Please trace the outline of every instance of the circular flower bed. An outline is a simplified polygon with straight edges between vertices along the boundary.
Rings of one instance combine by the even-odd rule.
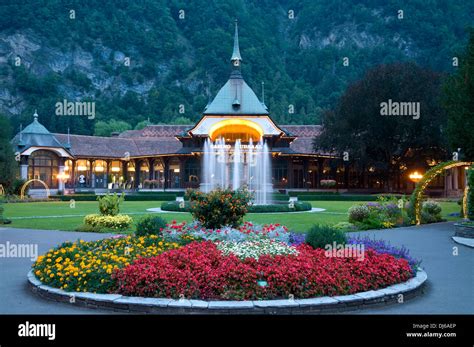
[[[314,248],[304,243],[304,235],[289,232],[287,228],[278,224],[258,225],[248,222],[237,228],[225,227],[218,229],[206,229],[196,222],[187,224],[173,222],[160,230],[160,235],[136,236],[118,236],[100,241],[65,243],[38,258],[33,267],[33,272],[42,283],[71,292],[76,291],[100,293],[116,293],[135,296],[216,300],[246,300],[296,298],[342,295],[378,289],[406,281],[415,274],[419,261],[410,257],[407,249],[394,247],[384,242],[365,238],[351,238],[346,244],[362,246],[363,257],[340,256],[321,248]]]
[[[342,295],[377,289],[405,281],[413,276],[407,260],[386,254],[379,254],[369,248],[362,261],[352,258],[328,257],[323,249],[313,249],[305,244],[294,248],[299,254],[279,255],[261,254],[258,259],[248,257],[242,260],[231,252],[226,256],[214,242],[193,242],[181,248],[163,253],[155,257],[138,259],[132,264],[114,272],[112,278],[116,280],[116,292],[125,295],[136,296],[178,298],[183,296],[189,299],[220,300],[244,300],[288,298],[291,294],[296,298]]]

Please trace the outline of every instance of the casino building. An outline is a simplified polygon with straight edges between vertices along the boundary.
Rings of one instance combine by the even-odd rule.
[[[233,51],[231,58],[230,77],[211,102],[205,108],[199,121],[192,125],[150,125],[141,130],[132,130],[110,137],[106,137],[51,133],[40,122],[39,116],[35,113],[33,121],[14,137],[12,142],[20,158],[20,177],[26,180],[34,179],[30,186],[31,190],[43,188],[42,180],[53,193],[59,191],[70,193],[84,190],[100,192],[107,190],[180,190],[188,188],[199,188],[203,175],[202,168],[203,148],[206,140],[226,139],[226,143],[232,143],[239,139],[244,143],[266,141],[271,155],[271,181],[275,190],[315,190],[324,188],[325,183],[335,181],[334,189],[376,191],[380,189],[380,183],[376,173],[368,169],[363,175],[330,153],[313,150],[313,139],[320,134],[321,125],[280,125],[275,122],[263,100],[259,99],[243,78],[241,71],[242,60],[239,49],[238,32],[236,24]],[[455,173],[449,178],[450,183],[438,182],[438,188],[442,190],[450,189],[461,192],[463,188],[463,172]],[[412,182],[402,182],[396,190],[413,189]]]

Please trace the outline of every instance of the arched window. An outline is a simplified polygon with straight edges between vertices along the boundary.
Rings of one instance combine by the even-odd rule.
[[[29,156],[28,161],[28,179],[38,179],[46,183],[49,188],[58,188],[58,184],[57,175],[59,171],[59,157],[54,153],[50,151],[43,150],[39,150],[34,152]],[[29,186],[32,188],[45,188],[42,184],[38,182],[34,182]]]

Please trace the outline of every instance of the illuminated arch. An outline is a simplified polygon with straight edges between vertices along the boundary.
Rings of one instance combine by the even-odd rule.
[[[446,170],[453,168],[460,167],[465,167],[474,164],[470,162],[454,161],[448,161],[440,164],[434,167],[429,170],[424,174],[422,179],[418,182],[411,196],[410,200],[410,204],[414,210],[414,214],[416,225],[421,225],[421,211],[423,195],[424,191],[433,179]],[[465,218],[467,212],[467,197],[468,189],[464,189],[463,206],[463,213]]]
[[[39,179],[32,179],[30,180],[29,180],[22,185],[20,193],[20,199],[24,199],[24,193],[27,186],[31,183],[36,181],[40,183],[45,187],[47,194],[48,198],[50,196],[50,192],[49,188],[45,182]]]
[[[234,141],[238,138],[245,142],[249,141],[251,139],[255,142],[260,141],[264,134],[264,132],[260,125],[254,122],[248,120],[242,119],[227,119],[219,122],[211,126],[208,133],[210,139],[214,141],[219,138],[222,137],[227,140]]]
[[[1,196],[5,195],[5,191],[3,186],[4,185],[0,184],[0,196]]]

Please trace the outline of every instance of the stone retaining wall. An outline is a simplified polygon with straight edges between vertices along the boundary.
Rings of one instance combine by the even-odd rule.
[[[93,309],[106,309],[126,313],[178,314],[297,314],[342,312],[356,310],[374,306],[399,303],[401,297],[404,302],[422,293],[427,277],[427,273],[420,269],[415,277],[404,283],[393,285],[383,289],[358,293],[351,295],[327,297],[321,297],[309,299],[268,300],[254,301],[209,301],[181,299],[177,300],[162,298],[129,297],[118,294],[99,294],[76,292],[69,292],[44,285],[37,279],[31,270],[28,274],[28,282],[33,292],[46,299],[61,302],[69,303]]]

